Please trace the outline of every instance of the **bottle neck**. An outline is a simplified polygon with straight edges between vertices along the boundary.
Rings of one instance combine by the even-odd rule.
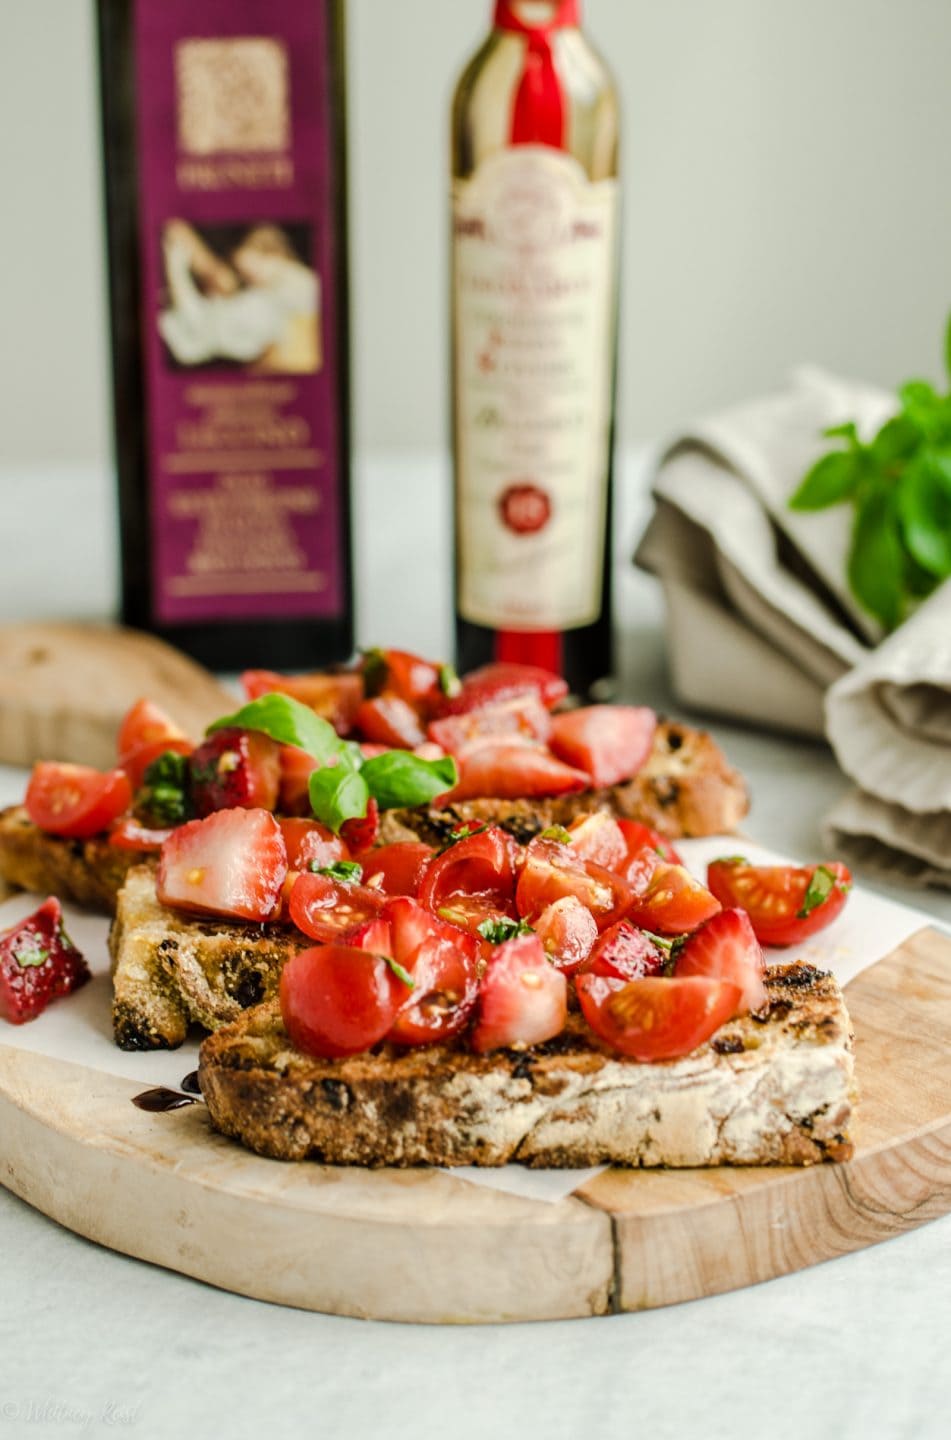
[[[497,30],[515,33],[525,38],[525,56],[522,72],[514,96],[510,140],[512,144],[539,144],[561,149],[565,146],[566,116],[565,99],[556,66],[552,43],[555,32],[578,26],[580,0],[553,0],[545,5],[519,0],[496,0],[495,25]],[[538,12],[539,19],[535,24],[527,17]]]
[[[494,23],[495,29],[531,36],[548,38],[554,31],[578,26],[580,22],[580,0],[547,0],[547,4],[539,0],[496,0]]]

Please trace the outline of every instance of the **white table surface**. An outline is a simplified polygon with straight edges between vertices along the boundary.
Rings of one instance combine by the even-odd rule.
[[[101,1249],[63,1230],[0,1188],[0,1438],[81,1432],[175,1435],[362,1437],[511,1436],[798,1437],[943,1439],[951,1433],[951,1217],[880,1246],[758,1287],[662,1311],[542,1325],[443,1329],[359,1322],[287,1310],[244,1299]],[[441,655],[449,651],[448,467],[436,457],[373,458],[357,468],[358,636]],[[114,521],[109,477],[89,467],[0,472],[0,620],[44,616],[103,617],[115,604]],[[805,856],[817,854],[819,818],[846,785],[826,748],[713,723],[710,727],[747,777],[755,799],[747,830],[766,845]],[[677,714],[664,667],[660,601],[656,585],[627,564],[635,535],[646,517],[644,456],[637,454],[621,465],[617,536],[621,666],[626,694]],[[877,886],[951,925],[951,894]],[[0,771],[0,799],[16,791],[20,777]]]

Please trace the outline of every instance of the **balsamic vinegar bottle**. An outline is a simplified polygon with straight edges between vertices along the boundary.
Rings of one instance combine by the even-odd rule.
[[[313,667],[349,656],[352,649],[343,0],[98,0],[117,466],[119,478],[123,620],[159,634],[216,669]]]
[[[497,0],[493,31],[464,71],[456,89],[452,118],[453,415],[455,491],[457,646],[460,671],[493,659],[538,664],[564,673],[575,693],[585,695],[612,670],[610,532],[616,338],[618,214],[618,98],[606,69],[579,28],[579,0]]]

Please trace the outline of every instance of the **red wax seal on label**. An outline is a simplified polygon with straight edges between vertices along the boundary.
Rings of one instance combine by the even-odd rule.
[[[519,483],[508,487],[500,496],[497,503],[502,521],[515,534],[534,534],[543,529],[550,519],[552,508],[550,497],[544,489],[533,483]]]

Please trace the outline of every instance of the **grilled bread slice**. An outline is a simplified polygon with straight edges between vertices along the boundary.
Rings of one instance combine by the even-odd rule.
[[[109,940],[113,969],[113,1028],[117,1046],[127,1050],[174,1048],[183,1043],[192,1022],[209,1030],[233,1020],[249,1007],[275,994],[285,960],[312,943],[290,928],[184,916],[161,905],[156,896],[154,867],[141,864],[129,871],[121,890]]]
[[[671,839],[735,831],[749,807],[745,785],[708,733],[665,721],[656,730],[652,752],[642,770],[631,781],[606,789],[533,800],[478,799],[441,810],[433,807],[384,813],[382,838],[386,841],[418,838],[439,844],[461,821],[475,819],[499,823],[524,841],[552,824],[569,823],[574,816],[599,808],[648,824]],[[141,862],[141,854],[111,846],[105,839],[71,840],[48,835],[31,822],[22,805],[0,811],[0,880],[12,886],[60,897],[91,909],[113,913],[119,891],[130,869]]]
[[[705,1044],[683,1059],[647,1064],[623,1058],[601,1044],[575,1013],[557,1039],[521,1052],[506,1049],[479,1056],[458,1045],[399,1050],[386,1045],[348,1059],[324,1060],[300,1053],[288,1038],[276,999],[255,1007],[202,1042],[199,1079],[214,1127],[260,1154],[280,1159],[369,1166],[430,1164],[498,1166],[515,1160],[531,1166],[578,1167],[608,1162],[642,1167],[789,1164],[848,1159],[852,1152],[853,1063],[849,1018],[835,979],[802,963],[769,971],[767,1010],[727,1023]]]

